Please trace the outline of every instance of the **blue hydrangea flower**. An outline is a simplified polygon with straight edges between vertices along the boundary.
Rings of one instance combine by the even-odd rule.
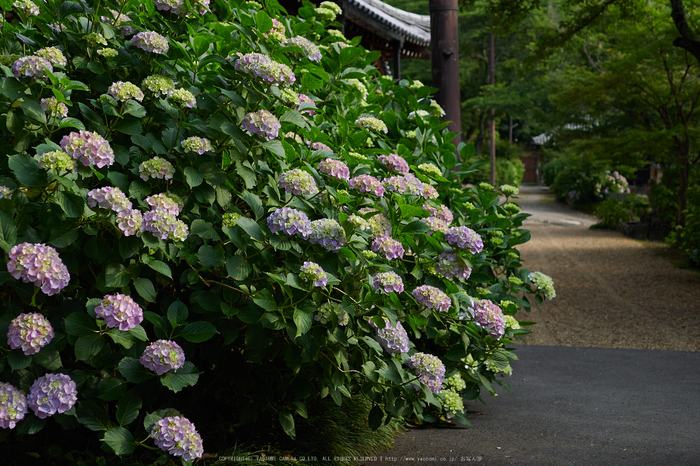
[[[33,384],[31,385],[27,399],[29,408],[33,411],[38,418],[43,419],[58,413],[63,413],[71,409],[77,401],[77,391],[76,384],[67,374],[55,374],[49,373],[35,380]]]
[[[312,226],[307,216],[304,212],[288,207],[283,207],[273,212],[267,219],[268,226],[273,234],[281,231],[289,235],[299,234],[303,238],[307,238],[312,232]]]
[[[400,276],[394,272],[390,271],[391,272],[378,273],[375,277],[373,281],[375,289],[388,293],[392,292],[401,293],[404,291],[404,285],[402,280]]]
[[[392,326],[388,318],[384,317],[385,328],[379,328],[370,318],[368,321],[370,326],[376,330],[376,334],[375,338],[386,351],[391,354],[406,353],[410,350],[408,335],[401,323],[397,320],[396,326]]]
[[[318,244],[332,252],[338,252],[346,242],[346,235],[344,230],[338,222],[332,219],[322,219],[311,222],[312,232],[308,239],[313,244]]]
[[[270,112],[266,110],[259,110],[259,111],[246,114],[241,123],[243,128],[254,134],[264,137],[268,141],[277,137],[281,126],[279,120]]]
[[[25,416],[28,410],[28,406],[26,398],[23,393],[9,383],[0,382],[0,427],[6,429],[13,429],[17,422],[21,421]]]
[[[184,461],[192,461],[202,457],[203,453],[203,445],[201,437],[194,425],[187,419],[181,416],[169,416],[158,421],[153,427],[150,434],[156,446],[173,456],[181,456]]]
[[[305,261],[302,266],[299,276],[303,280],[313,282],[314,287],[323,287],[327,285],[328,279],[326,274],[319,264],[309,261]]]
[[[443,379],[445,374],[445,366],[437,356],[424,353],[416,353],[408,358],[408,366],[416,371],[420,381],[429,387],[432,393],[437,393],[441,391]]]
[[[444,236],[449,245],[463,249],[468,249],[472,254],[476,254],[482,251],[483,247],[483,241],[480,235],[473,230],[465,226],[451,227]]]
[[[161,375],[171,370],[176,370],[184,366],[185,360],[185,355],[184,351],[176,342],[168,340],[158,340],[147,346],[139,360],[143,366],[159,375]]]
[[[122,331],[130,330],[140,324],[143,320],[143,310],[131,297],[120,293],[113,295],[106,295],[95,309],[96,316],[106,322],[108,327],[113,328],[117,328]]]
[[[29,243],[25,242],[15,246],[10,250],[7,271],[16,279],[21,279],[26,283],[32,283],[49,296],[59,293],[69,283],[70,275],[55,249],[42,243]]]
[[[452,303],[449,297],[442,291],[435,287],[427,285],[422,285],[413,290],[412,294],[419,304],[422,304],[428,308],[443,312],[448,311]]]

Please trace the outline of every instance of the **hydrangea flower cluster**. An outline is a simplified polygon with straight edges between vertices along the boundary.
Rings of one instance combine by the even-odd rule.
[[[347,165],[343,162],[335,159],[328,158],[318,163],[317,169],[321,172],[325,174],[341,180],[349,180],[349,169]]]
[[[111,96],[118,101],[125,101],[131,99],[141,102],[144,97],[144,93],[139,87],[128,81],[116,81],[107,89],[107,94]]]
[[[377,237],[388,236],[391,234],[392,228],[391,221],[386,216],[381,213],[377,213],[368,218],[368,222],[373,235]],[[370,207],[364,207],[357,212],[364,216],[378,211]]]
[[[16,279],[21,279],[26,283],[32,283],[40,288],[46,295],[50,296],[58,293],[69,283],[70,275],[55,249],[42,243],[29,243],[25,242],[15,246],[10,251],[6,270]]]
[[[365,129],[369,131],[373,131],[377,133],[381,132],[388,133],[388,128],[384,122],[374,117],[361,117],[355,120],[355,124],[359,127]]]
[[[110,48],[103,48],[97,50],[97,54],[108,59],[111,59],[116,57],[120,54],[119,53],[116,49]]]
[[[51,97],[47,98],[42,98],[40,102],[43,111],[48,113],[50,117],[59,118],[63,118],[67,116],[68,112],[68,108],[66,104],[58,101],[55,97]]]
[[[144,79],[141,84],[143,88],[153,93],[155,97],[168,97],[175,91],[175,83],[169,78],[162,75],[151,75]]]
[[[304,55],[310,60],[316,62],[320,62],[322,58],[319,47],[304,37],[302,36],[296,36],[285,40],[280,44],[285,47],[298,47],[302,50]]]
[[[505,184],[499,187],[499,188],[503,195],[508,196],[506,197],[514,196],[519,194],[519,188],[511,185]]]
[[[8,383],[0,382],[0,427],[6,429],[13,429],[17,422],[21,421],[27,413],[28,409],[26,397],[15,387]]]
[[[50,373],[36,379],[30,388],[27,400],[29,408],[33,411],[38,418],[44,419],[57,413],[63,413],[71,409],[77,401],[77,391],[76,384],[67,374],[54,374]]]
[[[445,115],[445,111],[444,110],[436,101],[431,99],[430,103],[429,112],[431,116],[434,116],[441,117]]]
[[[180,416],[169,416],[158,421],[153,427],[150,434],[156,446],[174,456],[181,456],[184,461],[192,461],[202,457],[203,453],[203,445],[201,437],[192,423],[184,417]]]
[[[409,175],[396,176],[388,178],[383,181],[383,185],[387,190],[401,194],[420,196],[424,195],[424,183],[414,176],[409,174]]]
[[[288,105],[296,107],[297,111],[300,101],[299,94],[290,89],[282,89],[280,94],[283,101]]]
[[[418,170],[427,175],[435,177],[441,177],[442,175],[441,171],[440,170],[436,165],[429,163],[424,163],[417,166]]]
[[[153,31],[147,31],[143,32],[140,32],[134,35],[130,41],[131,44],[147,52],[150,52],[158,54],[164,54],[168,52],[169,46],[167,39],[161,35]]]
[[[421,207],[428,212],[432,215],[431,216],[435,217],[444,222],[448,225],[452,223],[453,219],[453,215],[449,209],[446,206],[442,205],[438,208],[432,207],[426,204]]]
[[[314,151],[319,150],[325,150],[330,152],[334,152],[329,146],[321,142],[314,142],[309,144],[307,141],[307,145]],[[348,176],[349,178],[349,173]]]
[[[464,413],[464,404],[462,399],[460,395],[455,391],[451,389],[444,389],[441,391],[442,401],[442,405],[445,412],[447,418],[449,419],[453,417],[458,413]]]
[[[413,111],[408,114],[407,117],[409,119],[422,118],[430,116],[429,112],[425,110],[416,110],[418,111]]]
[[[286,37],[286,29],[284,25],[278,20],[273,18],[272,21],[273,25],[271,29],[267,32],[262,35],[267,38],[271,38],[278,41],[283,41]]]
[[[167,193],[158,193],[160,194],[153,195],[146,198],[145,201],[152,209],[165,211],[175,216],[179,215],[181,209],[181,205],[176,197],[176,196],[165,194]]]
[[[73,158],[79,161],[85,166],[95,165],[99,168],[110,166],[114,163],[114,153],[108,141],[97,133],[84,130],[77,132],[72,132],[62,138],[60,144],[64,152]]]
[[[185,360],[185,354],[183,349],[176,342],[168,340],[157,340],[146,347],[139,360],[141,364],[149,370],[154,372],[159,376],[171,370],[176,370],[184,366]]]
[[[102,34],[93,32],[93,33],[86,34],[85,33],[84,38],[89,45],[93,46],[100,45],[104,45],[104,46],[108,45],[108,44],[105,38]]]
[[[506,315],[505,318],[505,324],[506,328],[510,328],[515,330],[521,328],[518,321],[514,317],[510,315]]]
[[[538,289],[542,290],[547,298],[551,300],[556,297],[556,291],[555,291],[552,278],[548,276],[541,272],[531,272],[528,276],[528,280],[534,283]]]
[[[372,251],[377,253],[381,252],[387,260],[398,258],[403,258],[404,250],[402,243],[388,236],[382,236],[380,237],[376,237],[372,242],[371,247]]]
[[[318,19],[324,21],[333,21],[337,18],[335,17],[337,16],[335,12],[329,9],[320,7],[318,7],[314,9],[315,14]]]
[[[360,216],[355,214],[352,214],[348,219],[349,222],[356,228],[360,230],[369,230],[371,229],[370,224],[367,220]]]
[[[229,212],[231,213],[224,213],[222,217],[222,225],[231,227],[236,225],[238,219],[242,218],[242,215],[238,213],[234,212]]]
[[[289,235],[299,234],[303,238],[307,238],[313,232],[311,224],[307,216],[304,212],[288,207],[283,207],[273,212],[267,219],[268,226],[273,234],[281,231]]]
[[[245,115],[241,123],[243,128],[249,131],[253,134],[259,135],[263,137],[268,141],[277,137],[281,126],[279,121],[274,114],[266,110],[260,110],[255,112],[251,112]]]
[[[416,371],[420,381],[427,386],[433,393],[437,393],[441,391],[443,380],[445,373],[445,366],[437,356],[419,352],[414,354],[408,358],[408,366]]]
[[[319,191],[315,181],[311,174],[301,169],[293,169],[281,174],[277,185],[288,193],[296,195],[312,196],[318,193]]]
[[[361,94],[362,100],[366,100],[368,96],[368,91],[366,87],[360,80],[356,79],[352,78],[354,79],[348,79],[344,81],[353,89],[357,91]]]
[[[140,324],[143,320],[143,310],[131,297],[120,293],[113,295],[106,295],[95,309],[95,313],[98,318],[105,320],[108,327],[113,328],[117,328],[122,331],[130,330]]]
[[[315,103],[311,98],[304,94],[299,94],[297,95],[299,102],[297,105],[296,110],[300,110],[300,106],[302,103],[311,105],[314,107],[316,107]],[[302,115],[303,114],[308,114],[309,116],[313,116],[315,112],[315,111],[308,109],[305,109],[301,110]]]
[[[39,8],[35,3],[30,0],[17,0],[11,5],[20,11],[27,16],[37,16],[42,12]]]
[[[444,386],[456,392],[460,392],[466,388],[466,383],[460,374],[457,373],[445,379],[444,380]]]
[[[269,56],[258,53],[248,53],[237,59],[234,65],[235,70],[252,76],[269,85],[275,85],[279,87],[290,87],[296,80],[296,76],[290,67],[284,64],[272,60]],[[229,56],[227,60],[233,60],[234,56]]]
[[[143,215],[141,211],[136,209],[134,209],[126,213],[126,212],[122,215],[117,217],[117,225],[120,231],[126,236],[141,236],[143,229]]]
[[[181,15],[183,16],[188,14],[187,6],[184,0],[154,0],[154,5],[158,10],[162,11],[171,12],[171,13],[179,16]]]
[[[450,279],[456,277],[466,281],[470,276],[471,272],[471,268],[465,264],[463,259],[460,258],[457,254],[449,252],[444,252],[439,254],[436,261],[435,268],[436,272]]]
[[[208,151],[214,151],[213,145],[211,143],[208,139],[194,136],[187,138],[181,142],[182,147],[185,152],[194,152],[201,155]]]
[[[402,174],[408,174],[410,170],[409,166],[405,159],[396,154],[392,153],[388,155],[379,155],[378,160],[390,170],[396,171]]]
[[[65,67],[67,63],[67,59],[61,50],[55,47],[47,47],[38,50],[34,53],[35,55],[43,58],[49,61],[52,65]]]
[[[389,354],[406,353],[409,351],[409,339],[407,333],[399,320],[396,322],[396,326],[392,326],[388,318],[384,317],[385,328],[379,328],[370,318],[368,321],[371,327],[373,327],[376,331],[375,339]]]
[[[132,204],[124,193],[118,187],[104,187],[90,190],[87,195],[87,200],[88,206],[92,208],[97,207],[114,211],[119,215],[127,215],[132,209]]]
[[[450,307],[452,303],[448,296],[438,288],[428,285],[421,285],[413,290],[412,295],[418,303],[423,305],[430,309],[434,309],[441,312],[446,312]]]
[[[52,327],[50,323],[42,314],[36,313],[22,313],[11,321],[7,334],[8,344],[11,349],[21,349],[25,355],[30,355],[38,353],[42,347],[46,345],[52,340],[55,335]]]
[[[171,98],[183,108],[185,107],[190,108],[194,108],[197,102],[196,97],[190,91],[181,88],[173,91],[170,95],[170,99]]]
[[[324,325],[331,321],[331,316],[335,314],[340,317],[344,314],[347,315],[340,304],[329,301],[321,305],[318,309],[313,319]]]
[[[451,227],[445,235],[445,240],[451,245],[463,249],[469,249],[472,254],[476,254],[482,251],[483,247],[483,241],[480,235],[473,230],[465,226]]]
[[[414,80],[410,83],[409,83],[407,87],[412,90],[416,90],[421,88],[425,86],[424,85],[420,80]]]
[[[468,311],[474,321],[482,327],[490,330],[489,334],[493,339],[498,340],[504,335],[505,329],[505,319],[502,311],[499,306],[487,299],[473,299]],[[466,315],[460,315],[460,318],[464,318]]]
[[[170,162],[158,156],[153,157],[153,158],[143,162],[139,166],[139,175],[142,180],[146,181],[150,178],[168,180],[172,179],[175,173],[175,168]]]
[[[302,280],[313,282],[313,285],[317,287],[323,287],[327,285],[328,279],[326,274],[319,264],[309,261],[305,261],[303,264],[299,275]]]
[[[350,188],[357,189],[361,192],[366,193],[371,193],[379,197],[383,196],[385,189],[380,181],[374,177],[369,175],[359,175],[349,180],[349,184]]]
[[[177,219],[181,208],[178,202],[171,197],[161,192],[161,194],[150,196],[146,199],[146,203],[153,209],[143,215],[142,224],[142,230],[150,232],[159,239],[169,239],[175,241],[184,241],[187,237],[189,232],[186,224],[181,220]]]
[[[311,222],[312,233],[309,235],[308,240],[313,244],[318,244],[329,251],[336,252],[340,250],[346,243],[346,235],[344,230],[336,220],[332,219],[319,219]]]
[[[47,70],[53,73],[53,67],[49,61],[44,58],[37,56],[26,56],[18,59],[13,63],[12,69],[15,78],[28,77],[44,78],[48,77]]]
[[[435,188],[431,185],[426,183],[423,183],[423,190],[422,197],[427,200],[433,199],[432,200],[439,198],[439,194]]]
[[[12,195],[14,192],[14,190],[8,187],[4,186],[0,186],[0,199],[10,199]]]
[[[131,18],[127,15],[121,14],[117,11],[113,9],[108,9],[111,15],[111,18],[107,16],[100,16],[100,22],[112,23],[116,26],[118,26],[125,22],[130,22]]]
[[[375,276],[373,282],[374,286],[376,290],[381,291],[385,293],[392,293],[390,292],[402,293],[404,290],[404,285],[402,280],[400,276],[392,271],[387,272],[379,273]]]

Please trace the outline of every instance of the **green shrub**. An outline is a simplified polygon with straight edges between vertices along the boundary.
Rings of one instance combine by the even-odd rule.
[[[464,414],[444,407],[445,395],[438,390],[443,377],[455,377],[445,390],[473,400],[510,372],[512,338],[528,333],[507,316],[529,307],[528,294],[540,302],[545,296],[522,266],[516,247],[530,239],[517,206],[492,189],[462,188],[452,135],[437,116],[429,116],[431,88],[378,76],[372,64],[379,56],[343,39],[336,22],[318,20],[315,8],[305,3],[297,17],[286,16],[277,2],[232,4],[184,1],[176,11],[156,10],[154,3],[133,0],[123,3],[50,2],[3,25],[4,53],[21,55],[10,67],[2,66],[0,145],[0,242],[9,267],[2,271],[0,334],[22,335],[22,324],[42,331],[33,348],[1,348],[0,387],[17,395],[35,393],[44,376],[65,378],[65,403],[48,418],[35,406],[1,435],[9,443],[15,434],[37,434],[46,426],[97,431],[104,447],[119,455],[144,454],[170,429],[188,432],[190,460],[201,456],[199,434],[208,449],[231,445],[252,426],[263,426],[271,438],[296,435],[295,425],[321,399],[340,405],[362,395],[371,403],[367,421],[370,429],[404,416],[421,423],[451,416],[466,424]],[[170,449],[164,439],[148,461],[165,461]],[[53,68],[34,56],[35,52],[52,58]],[[460,145],[463,157],[474,148]]]
[[[612,198],[603,201],[596,205],[594,212],[594,214],[599,220],[598,225],[606,228],[617,229],[621,222],[629,222],[632,218],[632,213],[622,201]]]

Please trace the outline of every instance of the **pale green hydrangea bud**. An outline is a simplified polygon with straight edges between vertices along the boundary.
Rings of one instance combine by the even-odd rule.
[[[342,10],[340,6],[337,4],[333,2],[329,1],[325,1],[318,5],[322,8],[328,9],[332,11],[337,15],[338,15],[342,14]]]
[[[327,31],[328,34],[331,38],[342,41],[347,41],[347,38],[343,35],[342,31],[336,29],[332,29]]]
[[[118,56],[118,51],[112,48],[103,48],[97,50],[97,54],[104,57],[108,59],[114,58]]]
[[[182,147],[185,152],[194,152],[201,155],[209,151],[214,151],[214,147],[208,139],[194,136],[193,136],[186,139],[181,142]]]
[[[512,251],[508,253],[507,256],[512,259],[519,259],[519,255],[515,252],[512,252]]]
[[[491,238],[490,242],[494,245],[499,246],[503,244],[504,242],[504,240],[500,238]]]
[[[412,81],[414,82],[408,84],[408,88],[412,90],[416,90],[420,88],[424,87],[424,85],[421,81],[417,80]]]
[[[502,230],[491,230],[487,232],[488,234],[489,235],[493,237],[502,237],[504,234]]]
[[[556,297],[556,292],[554,288],[552,278],[546,275],[541,272],[532,272],[528,275],[528,279],[535,284],[538,289],[543,291],[546,297],[551,300]]]
[[[514,285],[522,285],[523,283],[521,279],[517,277],[513,276],[509,276],[511,277],[508,277],[509,282]]]
[[[361,95],[363,100],[365,100],[366,99],[368,95],[368,91],[366,87],[360,80],[356,79],[348,79],[344,81],[353,89],[358,91]]]
[[[468,357],[462,359],[461,362],[464,363],[464,367],[470,374],[474,374],[477,372],[479,364],[477,360],[476,362],[471,354],[470,354],[466,356]]]
[[[44,153],[41,157],[39,164],[40,167],[46,169],[52,169],[56,171],[60,170],[71,171],[75,170],[76,165],[75,160],[66,153],[59,150]]]
[[[348,152],[348,155],[349,157],[358,161],[367,161],[368,159],[367,157],[362,154],[355,152]]]
[[[482,182],[478,184],[478,186],[482,191],[491,192],[495,189],[494,188],[491,184],[484,182]]]
[[[372,260],[376,258],[377,256],[378,255],[374,252],[370,250],[363,250],[362,253],[364,257],[368,260]]]
[[[196,104],[196,99],[194,95],[190,91],[183,89],[178,89],[173,91],[170,97],[182,107],[193,108]]]
[[[454,392],[459,392],[466,388],[466,383],[463,379],[461,375],[458,373],[449,377],[445,380],[444,384],[447,388],[456,391]]]
[[[519,309],[519,306],[515,303],[509,300],[502,300],[499,304],[505,314],[512,314],[516,313]]]
[[[406,138],[412,139],[416,139],[417,138],[415,130],[408,130],[410,131],[406,131]]]
[[[238,219],[242,218],[242,215],[241,215],[237,213],[224,213],[223,215],[222,224],[225,226],[231,227],[235,226]]]
[[[86,34],[84,37],[88,44],[92,46],[99,45],[97,44],[107,46],[108,44],[106,40],[102,34],[96,33],[89,33],[91,34]]]
[[[160,157],[157,156],[149,160],[142,162],[139,167],[139,174],[142,180],[146,181],[150,178],[168,180],[172,179],[175,173],[175,169],[170,162]]]
[[[356,228],[360,230],[369,230],[371,229],[370,224],[367,220],[360,216],[353,214],[348,219],[351,224]]]
[[[168,97],[174,92],[175,88],[174,82],[169,78],[162,75],[152,75],[145,78],[142,82],[143,88],[153,93],[157,97],[163,96]]]
[[[477,295],[481,298],[482,298],[489,295],[492,292],[486,288],[480,287],[476,289],[477,293]]]
[[[510,215],[514,215],[520,212],[520,207],[516,204],[512,203],[508,202],[510,203],[506,203],[503,205],[503,209]]]
[[[464,406],[462,398],[460,397],[458,393],[450,389],[443,389],[440,393],[442,400],[442,404],[445,414],[448,419],[459,413],[464,413]]]
[[[445,111],[444,110],[435,100],[431,100],[430,102],[430,106],[429,111],[430,115],[433,116],[441,117],[445,115]]]
[[[263,6],[259,3],[255,1],[250,0],[243,3],[242,8],[244,9],[261,10]]]
[[[355,122],[356,125],[369,131],[372,131],[378,133],[388,133],[388,129],[385,123],[381,120],[374,117],[359,117]]]
[[[55,47],[48,47],[37,50],[34,54],[47,60],[54,66],[66,66],[67,60],[65,56],[61,50]]]
[[[333,11],[329,9],[320,7],[314,9],[314,11],[316,16],[319,20],[328,21],[334,21],[336,18],[337,14]]]
[[[506,315],[505,318],[505,322],[506,328],[516,329],[520,329],[521,328],[518,321],[512,316],[510,315]]]
[[[505,369],[502,369],[496,365],[496,364],[489,360],[488,359],[485,363],[487,369],[495,373],[503,373],[509,376],[512,375],[512,368],[509,364]]]
[[[281,99],[287,104],[291,106],[296,107],[300,105],[300,100],[298,94],[292,90],[287,88],[281,91]]]
[[[500,190],[504,195],[508,197],[516,195],[520,194],[519,193],[519,188],[516,187],[511,185],[505,184],[500,186]]]
[[[466,209],[472,211],[470,210],[475,210],[476,208],[473,203],[469,202],[465,202],[464,205]]]
[[[428,175],[437,176],[435,177],[442,176],[442,174],[440,170],[436,165],[429,163],[424,163],[417,166],[418,170]]]

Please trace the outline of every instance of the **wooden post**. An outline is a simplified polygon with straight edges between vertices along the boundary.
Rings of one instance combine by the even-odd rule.
[[[458,0],[429,0],[429,6],[431,18],[431,49],[432,71],[432,86],[438,88],[435,99],[445,112],[444,119],[451,122],[448,128],[451,132],[460,133],[461,129],[459,65],[458,8]],[[461,139],[459,133],[452,144],[458,145]]]
[[[394,80],[399,80],[401,75],[401,50],[403,47],[403,41],[398,40],[393,43],[394,54],[393,57],[392,74]]]
[[[496,182],[496,140],[495,113],[495,109],[491,109],[490,136],[490,148],[491,176],[490,180],[492,185],[495,186]],[[489,68],[490,82],[491,86],[495,86],[495,41],[493,33],[492,31],[490,34],[490,59]],[[491,4],[494,0],[490,0]]]

